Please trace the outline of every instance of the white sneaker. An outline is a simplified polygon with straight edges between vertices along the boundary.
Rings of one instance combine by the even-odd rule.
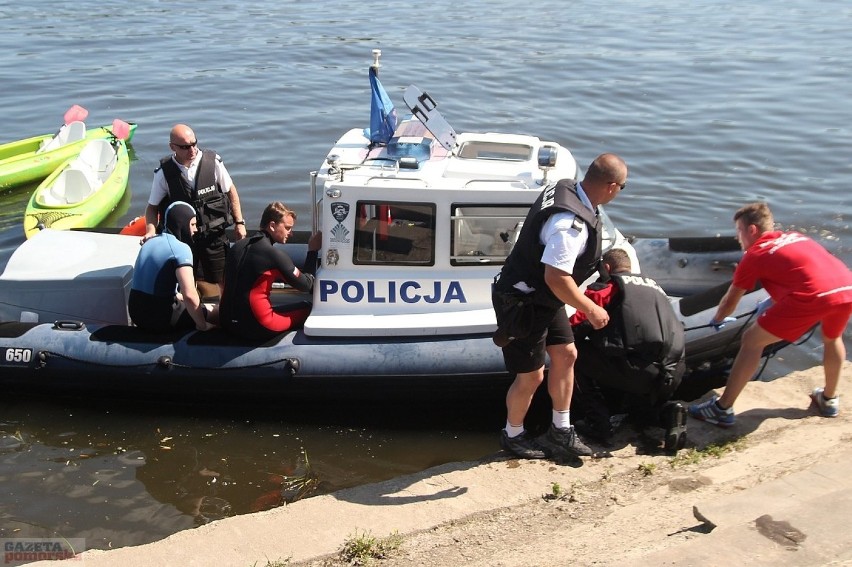
[[[839,413],[839,395],[827,400],[824,396],[824,388],[816,388],[811,392],[810,396],[813,402],[817,407],[821,415],[825,417],[837,417]]]

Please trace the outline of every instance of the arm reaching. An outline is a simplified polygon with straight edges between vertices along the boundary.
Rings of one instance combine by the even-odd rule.
[[[191,266],[181,266],[176,269],[176,275],[186,309],[195,323],[197,330],[204,331],[213,327],[206,320],[205,316],[198,293],[196,289],[193,274],[193,270]]]
[[[148,204],[145,211],[146,231],[141,240],[140,245],[144,243],[151,238],[156,235],[159,211],[155,205]]]
[[[556,297],[566,304],[585,314],[588,320],[594,329],[599,329],[605,326],[609,320],[609,316],[606,310],[584,295],[574,281],[570,274],[549,265],[545,265],[545,281]]]

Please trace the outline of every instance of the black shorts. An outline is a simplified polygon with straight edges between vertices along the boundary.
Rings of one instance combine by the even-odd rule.
[[[569,344],[574,343],[574,336],[565,307],[553,308],[541,307],[537,305],[534,325],[532,331],[528,337],[521,339],[515,339],[502,349],[504,361],[508,371],[515,374],[531,372],[544,366],[546,359],[546,346]]]
[[[226,257],[230,244],[223,232],[221,237],[203,239],[197,242],[193,246],[194,264],[194,273],[196,280],[202,280],[211,283],[218,283],[223,282],[223,277]]]

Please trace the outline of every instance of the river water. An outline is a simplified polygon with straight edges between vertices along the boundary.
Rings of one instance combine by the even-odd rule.
[[[31,3],[0,1],[0,79],[3,85],[0,139],[9,141],[55,130],[72,103],[87,107],[91,126],[119,118],[137,122],[129,192],[108,223],[117,227],[143,212],[155,167],[166,152],[169,128],[178,121],[191,124],[201,144],[221,153],[240,191],[244,214],[251,224],[270,200],[283,200],[309,219],[309,171],[318,168],[332,143],[348,128],[368,126],[370,50],[383,49],[381,78],[393,101],[401,107],[403,89],[412,82],[430,93],[456,131],[501,131],[533,134],[570,147],[581,165],[605,150],[623,155],[630,168],[629,188],[608,210],[624,233],[646,236],[733,234],[731,216],[742,203],[767,199],[783,227],[807,231],[850,265],[852,258],[851,198],[846,183],[852,173],[852,61],[852,5],[840,1],[768,0],[762,3],[640,0],[628,3],[480,0],[408,4],[293,0],[209,1],[192,5],[161,1],[126,3],[40,1]],[[0,393],[0,537],[84,537],[90,549],[145,543],[225,515],[246,513],[282,502],[282,477],[310,474],[322,492],[406,474],[449,461],[477,459],[496,450],[496,432],[502,419],[499,399],[451,407],[322,407],[206,408],[163,395],[163,404],[55,399],[46,391],[37,400]],[[23,240],[21,221],[29,191],[0,192],[0,267]],[[769,363],[764,377],[771,378],[819,363],[821,352],[817,339],[786,350]]]

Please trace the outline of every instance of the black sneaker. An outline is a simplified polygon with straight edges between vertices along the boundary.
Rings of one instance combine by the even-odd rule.
[[[573,426],[566,428],[558,428],[551,424],[548,430],[535,440],[544,450],[548,458],[557,461],[563,461],[571,458],[583,456],[592,456],[594,453],[577,435]]]
[[[611,427],[607,427],[604,423],[594,418],[587,418],[574,421],[573,425],[577,433],[600,444],[608,446],[612,445],[613,435],[613,431]]]
[[[539,446],[536,440],[530,437],[526,431],[515,437],[510,438],[505,430],[501,430],[500,443],[501,448],[517,457],[527,459],[545,459],[547,456],[543,448]]]
[[[664,407],[662,411],[662,424],[665,429],[664,450],[669,453],[675,453],[680,449],[684,448],[686,441],[686,432],[687,410],[680,402],[668,402]]]

